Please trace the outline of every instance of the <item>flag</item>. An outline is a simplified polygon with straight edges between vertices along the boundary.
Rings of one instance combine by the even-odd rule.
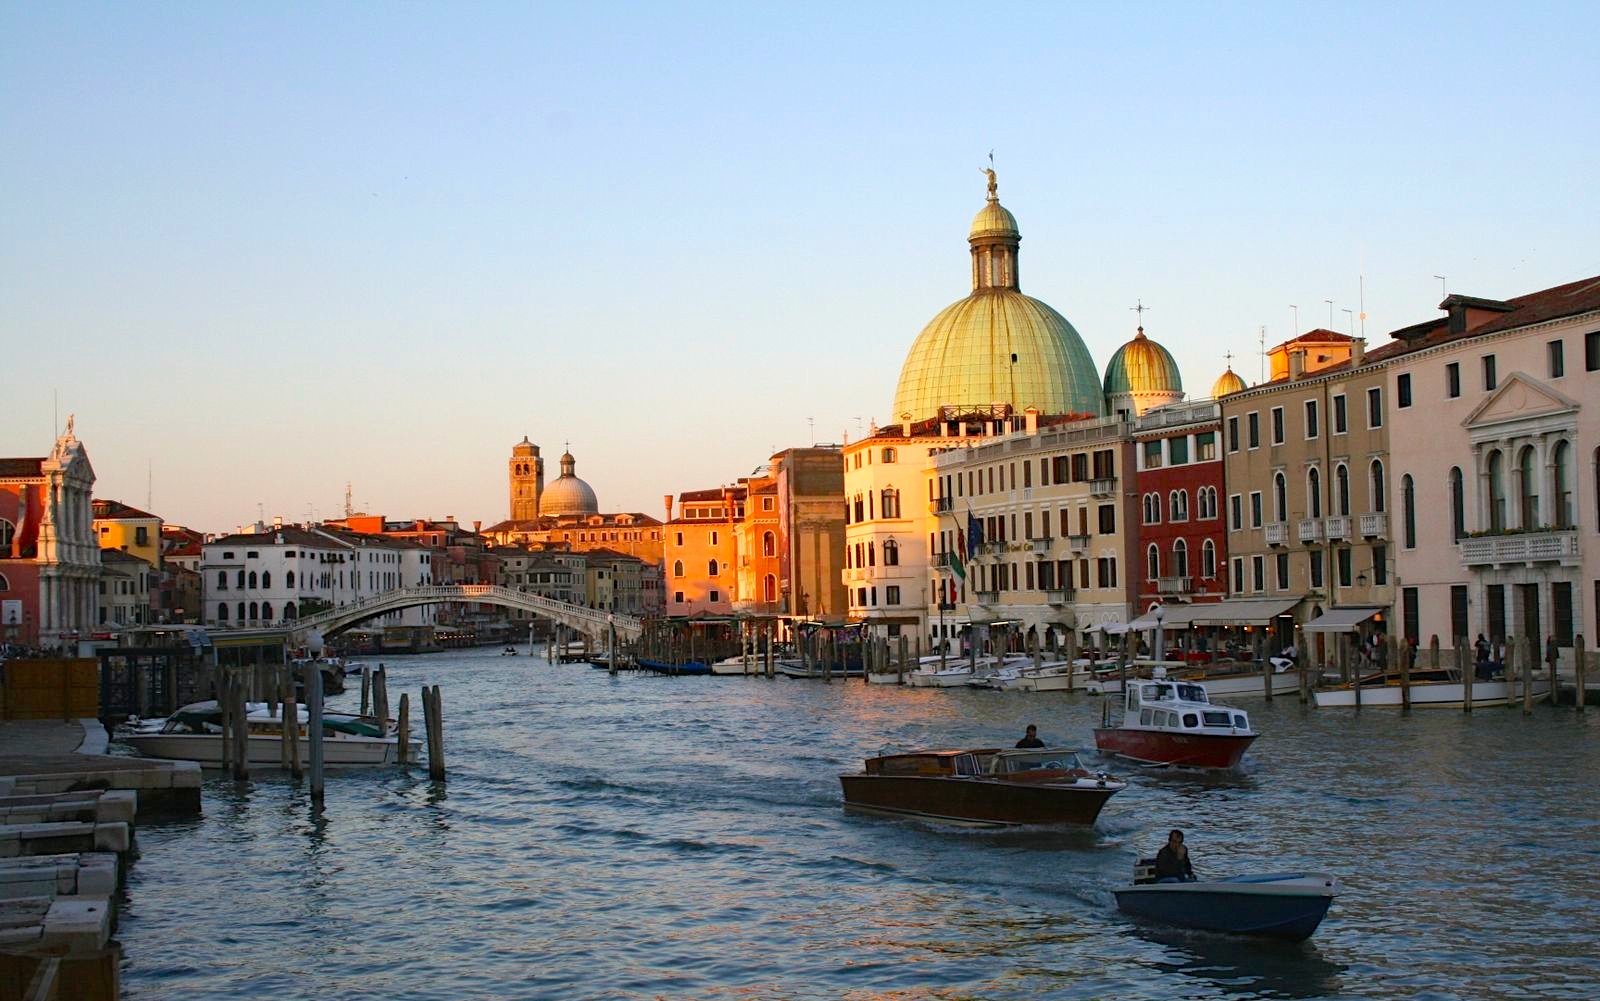
[[[974,514],[969,503],[969,509],[967,521],[967,542],[966,551],[968,560],[972,559],[983,542],[983,527],[981,522]]]
[[[956,577],[964,581],[966,578],[966,573],[965,566],[960,556],[959,552],[953,550],[948,553],[950,567]]]

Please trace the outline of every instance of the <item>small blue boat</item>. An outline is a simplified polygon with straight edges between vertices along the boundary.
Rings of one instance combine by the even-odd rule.
[[[671,675],[708,675],[712,673],[709,665],[699,661],[690,661],[678,664],[647,658],[640,657],[635,660],[640,669],[656,673]]]
[[[1136,867],[1135,885],[1114,891],[1120,911],[1163,924],[1208,931],[1302,941],[1314,933],[1339,891],[1339,880],[1334,876],[1318,873],[1280,873],[1241,875],[1214,881],[1156,883],[1150,875],[1152,862],[1142,860]]]

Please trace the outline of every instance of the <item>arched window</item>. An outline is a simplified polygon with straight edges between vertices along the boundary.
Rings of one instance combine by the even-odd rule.
[[[3,574],[0,574],[0,592],[5,592],[9,590],[9,582]]]
[[[887,519],[900,518],[899,492],[892,488],[888,488],[882,491],[880,509],[880,517]]]
[[[285,604],[284,613],[285,620],[292,620],[297,618],[297,610],[293,601]]]
[[[715,577],[719,575],[719,565],[717,559],[712,559],[708,561],[708,576]]]
[[[676,560],[673,565],[673,576],[676,578],[680,578],[684,577],[684,563],[680,560]]]
[[[1452,467],[1449,474],[1449,484],[1451,511],[1452,541],[1458,541],[1465,536],[1464,489],[1463,475],[1460,467]]]
[[[229,608],[226,602],[218,604],[217,621],[226,622],[229,618]]]
[[[891,447],[886,447],[882,450],[881,461],[884,463],[895,463],[897,460],[897,453],[895,448]]]
[[[1370,467],[1370,497],[1373,512],[1386,512],[1386,483],[1383,465],[1380,460],[1374,460]]]
[[[228,579],[226,571],[218,571],[217,578],[217,590],[228,590]]]
[[[1506,498],[1503,454],[1498,450],[1492,450],[1487,459],[1490,500],[1490,519],[1489,528],[1493,531],[1502,531],[1506,526]]]
[[[264,589],[271,589],[271,576],[270,571],[262,571],[261,586]]]
[[[1188,521],[1188,495],[1186,490],[1178,490],[1170,493],[1169,498],[1169,509],[1171,513],[1171,520],[1175,522]]]
[[[1202,576],[1209,579],[1216,577],[1216,550],[1213,540],[1207,538],[1202,544]]]
[[[1187,544],[1184,539],[1180,538],[1173,543],[1172,564],[1173,576],[1187,577],[1189,573]]]
[[[271,604],[267,602],[263,602],[261,608],[261,617],[263,621],[268,622],[273,621],[272,608]]]
[[[236,573],[236,587],[241,590],[245,589],[246,574],[242,569]]]
[[[884,566],[899,566],[898,549],[898,543],[892,539],[886,539],[883,546],[884,560]]]
[[[10,521],[0,517],[0,557],[5,557],[10,555],[11,544],[15,534],[15,525]]]
[[[875,543],[869,540],[866,545],[867,566],[871,567],[876,565],[875,554]]]
[[[1144,523],[1149,524],[1156,524],[1162,520],[1161,499],[1158,493],[1145,494],[1144,503]]]
[[[865,505],[863,495],[857,494],[854,499],[854,522],[860,522],[865,520]]]
[[[248,585],[249,589],[256,589],[258,582],[256,572],[252,571],[248,573]]]
[[[1340,516],[1348,516],[1350,512],[1350,497],[1349,474],[1347,466],[1342,463],[1336,466],[1335,513]]]
[[[249,602],[249,620],[254,621],[259,618],[259,608],[257,602]]]
[[[777,584],[775,576],[771,574],[767,574],[764,578],[763,583],[763,601],[769,603],[777,602]]]
[[[1286,476],[1280,472],[1274,475],[1274,504],[1275,522],[1282,523],[1286,522],[1288,513],[1286,483]]]
[[[1537,458],[1535,450],[1532,446],[1525,446],[1521,451],[1519,457],[1519,474],[1521,494],[1521,526],[1523,530],[1530,531],[1539,527],[1539,488],[1537,470]]]
[[[1153,543],[1148,546],[1147,553],[1147,579],[1154,580],[1160,576],[1160,567],[1159,548]]]
[[[1320,470],[1314,466],[1308,470],[1307,477],[1308,501],[1308,518],[1322,518],[1322,508]]]
[[[1554,504],[1553,514],[1555,527],[1564,529],[1575,527],[1571,470],[1571,447],[1567,441],[1559,440],[1552,451],[1553,498]]]
[[[1414,484],[1410,473],[1402,475],[1402,507],[1403,529],[1403,544],[1405,548],[1412,549],[1416,547],[1416,530]]]
[[[286,572],[286,587],[293,588],[295,584],[295,575],[293,570]]]
[[[236,618],[241,622],[245,621],[245,613],[246,607],[245,603],[241,601],[236,604]]]
[[[776,542],[775,533],[768,531],[763,534],[763,557],[774,557],[776,554]]]
[[[1203,518],[1214,520],[1219,517],[1218,491],[1216,487],[1207,487],[1202,491],[1205,498],[1204,509],[1202,513]]]

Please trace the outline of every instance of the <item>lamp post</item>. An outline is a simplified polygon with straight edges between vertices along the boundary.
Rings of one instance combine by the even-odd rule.
[[[1155,620],[1154,643],[1154,649],[1155,659],[1159,661],[1165,660],[1163,623],[1164,619],[1164,604],[1158,604],[1151,610]]]

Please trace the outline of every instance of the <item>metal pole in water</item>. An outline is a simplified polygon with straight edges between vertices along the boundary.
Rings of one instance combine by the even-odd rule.
[[[320,669],[315,663],[307,664],[305,681],[308,711],[308,755],[310,767],[310,795],[314,801],[321,801],[324,793],[323,701],[323,681]]]

